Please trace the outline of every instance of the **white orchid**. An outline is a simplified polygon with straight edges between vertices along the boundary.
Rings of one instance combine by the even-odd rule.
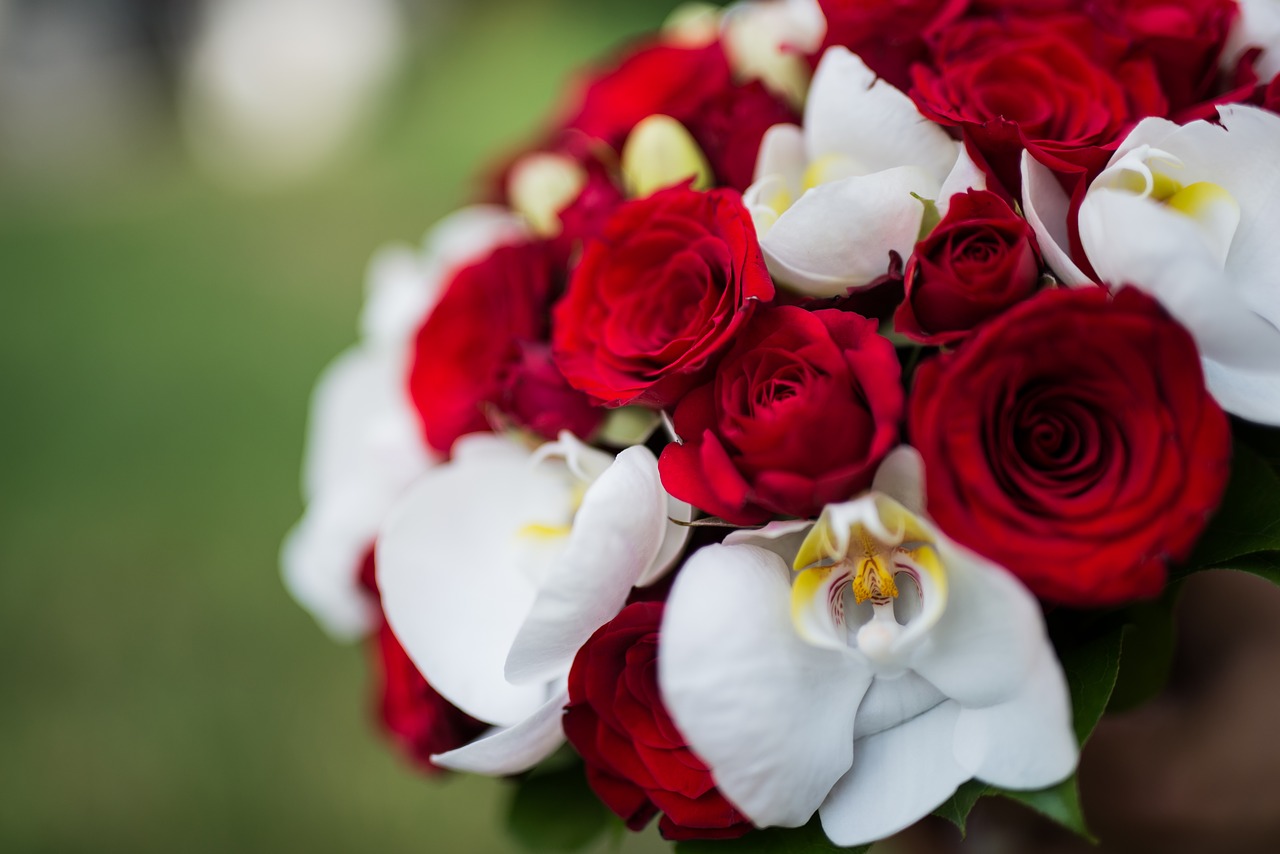
[[[653,583],[672,566],[683,547],[689,530],[670,520],[691,518],[691,507],[668,496],[660,483],[655,455],[640,445],[612,457],[566,434],[534,453],[512,438],[483,434],[464,437],[454,446],[452,461],[428,471],[404,498],[378,537],[377,576],[389,625],[421,673],[441,694],[465,712],[496,727],[472,743],[432,758],[440,766],[491,774],[511,774],[531,768],[562,744],[561,714],[567,701],[567,676],[575,654],[592,633],[618,613],[633,586]]]
[[[970,777],[1009,789],[1038,789],[1065,779],[1074,769],[1078,753],[1065,681],[1033,596],[1006,571],[947,539],[923,516],[922,467],[916,452],[902,447],[884,462],[870,495],[826,509],[816,524],[790,522],[739,535],[693,554],[678,577],[667,605],[660,637],[659,678],[664,700],[693,751],[706,762],[723,794],[758,826],[801,826],[818,810],[826,834],[838,845],[857,845],[886,837],[930,813]],[[794,556],[795,574],[782,555]]]
[[[1223,52],[1223,64],[1225,69],[1232,70],[1241,56],[1251,48],[1262,48],[1261,53],[1255,63],[1254,70],[1264,83],[1280,74],[1280,0],[1239,0],[1239,14],[1234,22]]]
[[[825,17],[817,0],[746,0],[726,8],[721,16],[720,35],[736,77],[743,80],[760,80],[766,87],[798,108],[803,107],[810,82],[810,74],[806,56],[818,50],[826,33]]]
[[[434,304],[451,271],[500,244],[520,238],[525,232],[518,218],[498,207],[479,206],[461,210],[431,230],[420,253],[407,246],[389,246],[375,255],[368,268],[366,305],[361,319],[362,341],[338,357],[323,373],[313,394],[303,469],[304,516],[286,538],[281,555],[284,580],[292,595],[337,639],[353,639],[368,633],[378,620],[377,607],[359,587],[359,570],[378,530],[395,501],[436,459],[424,443],[406,388],[413,335]]]
[[[811,296],[833,296],[874,281],[888,270],[890,250],[907,259],[919,236],[925,210],[923,200],[935,201],[943,214],[953,193],[986,186],[983,175],[945,130],[921,115],[908,96],[874,75],[860,58],[840,46],[826,51],[815,74],[805,111],[803,128],[779,124],[765,134],[757,163],[755,181],[745,194],[770,272],[779,280]]]
[[[1132,131],[1087,192],[1078,212],[1079,236],[1086,256],[1102,282],[1134,285],[1155,297],[1192,333],[1200,349],[1208,387],[1225,410],[1252,420],[1280,426],[1280,287],[1276,286],[1280,259],[1280,116],[1253,107],[1234,105],[1219,108],[1221,124],[1200,120],[1181,126],[1159,118],[1145,119]],[[1068,201],[1050,172],[1031,158],[1023,156],[1024,206],[1049,264],[1068,285],[1089,285],[1090,278],[1073,263],[1067,249]]]

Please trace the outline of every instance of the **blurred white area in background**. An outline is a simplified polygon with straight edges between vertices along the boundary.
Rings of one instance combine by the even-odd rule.
[[[338,154],[372,112],[406,50],[406,29],[403,10],[396,0],[207,0],[199,9],[181,73],[180,118],[188,145],[201,165],[236,188],[259,190],[291,184],[315,174]]]
[[[0,165],[19,176],[45,178],[70,178],[129,156],[153,130],[163,110],[162,88],[137,38],[129,5],[108,0],[0,0]]]
[[[451,0],[0,0],[0,178],[36,181],[39,187],[91,176],[128,174],[117,167],[141,164],[163,150],[165,131],[178,131],[194,161],[222,184],[235,189],[270,190],[292,186],[321,172],[367,127],[409,51],[425,47],[420,35],[434,36]]]

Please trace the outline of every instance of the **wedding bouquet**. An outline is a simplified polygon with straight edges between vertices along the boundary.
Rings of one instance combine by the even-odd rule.
[[[372,261],[360,342],[324,372],[315,393],[304,475],[306,513],[283,547],[285,582],[335,637],[373,636],[386,730],[424,768],[516,777],[513,824],[535,837],[558,820],[563,838],[586,842],[606,826],[599,807],[570,808],[574,779],[634,831],[652,821],[682,849],[814,850],[871,844],[935,812],[961,825],[979,796],[1004,794],[1084,833],[1074,776],[1079,750],[1110,701],[1136,602],[1169,600],[1180,580],[1197,569],[1237,568],[1280,580],[1280,482],[1274,469],[1280,395],[1280,12],[1273,0],[751,0],[725,8],[682,6],[660,32],[579,79],[542,138],[498,169],[487,199],[437,224],[420,249],[387,248]]]

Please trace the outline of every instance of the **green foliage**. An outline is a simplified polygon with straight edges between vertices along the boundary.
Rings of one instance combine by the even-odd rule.
[[[554,762],[535,770],[517,781],[507,815],[507,831],[522,847],[534,852],[569,852],[582,850],[593,842],[611,826],[612,814],[598,799],[587,783],[582,764],[575,761],[570,763]]]
[[[1226,568],[1254,572],[1276,581],[1276,567],[1280,560],[1280,479],[1264,457],[1245,444],[1235,442],[1231,479],[1220,507],[1203,534],[1192,556],[1186,563],[1187,571]]]
[[[862,854],[869,849],[868,845],[851,848],[841,848],[830,842],[821,827],[819,819],[815,816],[806,826],[794,829],[772,828],[756,831],[734,840],[701,840],[676,843],[675,854],[829,854],[833,852],[844,852],[848,854]]]

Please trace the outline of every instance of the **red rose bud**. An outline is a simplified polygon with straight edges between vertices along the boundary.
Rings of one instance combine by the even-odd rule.
[[[680,185],[625,204],[612,213],[599,238],[588,243],[566,293],[553,312],[552,344],[556,364],[571,385],[612,406],[634,403],[658,407],[669,406],[708,375],[757,301],[771,299],[774,292],[748,213],[734,191],[698,192]]]
[[[906,269],[906,297],[895,316],[895,329],[913,340],[932,345],[952,343],[966,336],[969,331],[1033,294],[1039,280],[1039,261],[1033,229],[996,194],[985,191],[971,191],[954,196],[947,214],[929,236],[918,243]]]
[[[794,306],[763,309],[752,320],[718,368],[714,381],[691,391],[674,411],[674,425],[684,444],[669,444],[658,462],[664,485],[672,495],[736,524],[756,524],[776,514],[815,517],[826,504],[845,500],[869,486],[880,461],[897,443],[904,404],[899,365],[893,345],[876,333],[877,324],[852,313],[829,309],[810,312]]]
[[[738,837],[753,827],[717,790],[709,770],[687,747],[661,700],[657,679],[658,638],[663,606],[659,601],[630,604],[610,622],[599,629],[578,652],[569,675],[569,701],[563,721],[566,737],[584,760],[588,781],[601,800],[633,830],[641,829],[659,812],[664,813],[658,829],[669,840]]]
[[[931,67],[920,63],[912,68],[912,96],[923,114],[943,124],[961,127],[1014,195],[1019,184],[1018,161],[1023,147],[1052,169],[1067,170],[1101,166],[1110,158],[1108,149],[1141,117],[1165,115],[1168,107],[1150,59],[1129,57],[1126,39],[1100,31],[1095,22],[1081,15],[1059,15],[1032,19],[964,21],[944,30],[933,41],[934,57]]]
[[[1122,289],[1114,298],[1102,289],[1044,291],[983,327],[957,351],[919,366],[910,400],[910,438],[924,458],[929,512],[948,535],[1011,570],[1043,599],[1090,608],[1158,595],[1165,581],[1167,562],[1185,557],[1219,502],[1228,479],[1231,444],[1228,421],[1205,388],[1197,350],[1190,335],[1151,298],[1134,289]]]
[[[408,387],[430,447],[447,454],[458,437],[491,429],[486,409],[508,403],[511,380],[523,370],[528,346],[546,341],[547,311],[559,288],[560,272],[554,247],[542,241],[500,247],[483,259],[458,271],[448,284],[441,299],[418,332]],[[567,405],[562,399],[557,413],[551,413],[549,422],[572,429],[582,421],[577,414],[590,404],[584,399]],[[519,422],[527,410],[507,414]]]
[[[917,62],[926,60],[929,54],[926,39],[951,24],[965,12],[969,0],[902,0],[871,2],[864,0],[819,0],[827,25],[827,33],[818,57],[828,48],[835,45],[845,46],[862,58],[869,68],[900,90],[905,91],[910,87],[910,67]]]

